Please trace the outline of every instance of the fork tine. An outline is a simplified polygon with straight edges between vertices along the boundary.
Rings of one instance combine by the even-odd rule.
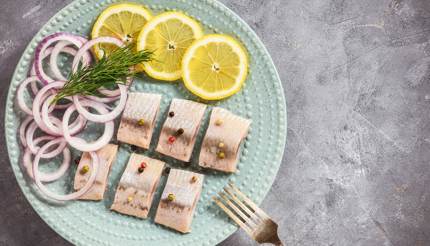
[[[248,224],[251,230],[256,227],[256,223],[252,221],[251,217],[250,219],[251,214],[248,216],[245,214],[232,202],[231,201],[225,193],[219,192],[219,196],[223,199],[224,199],[225,203],[229,206],[238,214],[240,218],[245,221],[245,224]]]
[[[212,198],[219,207],[232,219],[244,230],[247,234],[252,235],[252,233],[250,229],[243,223],[241,219],[240,219],[230,210],[216,197],[212,197]]]
[[[271,218],[261,209],[253,202],[244,194],[231,182],[229,182],[229,186],[240,196],[250,207],[264,219],[266,219]]]
[[[229,187],[224,187],[225,192],[230,195],[231,198],[232,196],[233,201],[237,204],[248,214],[250,218],[255,220],[255,222],[259,223],[260,220],[258,216],[253,212],[235,195],[233,190]]]

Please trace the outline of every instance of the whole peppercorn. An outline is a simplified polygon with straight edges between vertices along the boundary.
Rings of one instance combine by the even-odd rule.
[[[145,122],[145,120],[143,119],[139,119],[137,123],[139,126],[144,126]]]
[[[183,134],[184,133],[184,129],[183,128],[179,128],[175,133],[176,136],[179,136]]]
[[[176,137],[172,136],[171,135],[168,139],[168,141],[171,145],[172,144],[176,141]]]
[[[198,179],[196,176],[193,176],[191,179],[191,183],[195,183]]]
[[[167,200],[171,202],[175,200],[175,195],[171,193],[169,195],[168,193]]]
[[[139,174],[140,172],[141,174],[144,170],[144,168],[140,167],[138,169]]]
[[[218,145],[219,148],[222,148],[226,145],[222,142],[220,142]]]
[[[218,153],[218,158],[223,159],[225,158],[225,153],[221,151],[219,152]]]
[[[80,173],[82,174],[86,174],[90,169],[88,165],[85,165],[81,168]]]
[[[146,162],[141,162],[140,167],[142,168],[146,168],[147,166]]]
[[[172,111],[170,111],[168,115],[170,116],[168,117],[174,117],[175,113]]]
[[[218,118],[215,122],[215,125],[219,126],[223,124],[223,120],[219,119]]]

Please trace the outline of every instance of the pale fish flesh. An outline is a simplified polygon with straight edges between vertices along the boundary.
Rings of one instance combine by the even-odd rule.
[[[208,128],[204,137],[199,157],[199,165],[206,168],[209,168],[226,172],[235,172],[237,169],[237,164],[240,154],[240,145],[247,135],[251,123],[250,119],[246,119],[236,115],[225,109],[214,107],[212,111]]]
[[[132,153],[126,168],[122,176],[118,185],[113,204],[112,203],[111,210],[117,211],[117,212],[146,219],[152,204],[153,197],[163,171],[165,163],[161,161],[147,157],[143,155]],[[143,161],[146,167],[139,173],[139,166],[140,168]]]
[[[191,231],[191,225],[195,209],[201,193],[203,183],[204,175],[188,171],[176,169],[171,169],[167,182],[165,187],[156,213],[155,222],[176,230],[183,233],[187,233]]]

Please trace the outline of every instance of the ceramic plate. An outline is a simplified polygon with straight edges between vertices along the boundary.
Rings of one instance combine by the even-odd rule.
[[[123,171],[131,151],[130,146],[122,144],[116,161],[113,165],[108,187],[104,200],[99,202],[75,201],[59,204],[50,203],[39,197],[35,188],[22,171],[20,166],[22,153],[17,135],[18,127],[24,116],[17,108],[15,102],[15,94],[18,85],[27,75],[37,43],[45,36],[54,32],[63,31],[85,35],[89,34],[92,24],[100,12],[114,1],[105,0],[101,1],[79,0],[71,3],[54,16],[37,34],[27,47],[18,64],[11,82],[6,106],[5,129],[10,161],[19,184],[27,199],[43,220],[64,238],[77,245],[213,245],[221,241],[238,229],[211,201],[211,197],[229,181],[233,181],[256,202],[260,203],[270,188],[280,165],[286,139],[286,106],[281,83],[273,63],[266,49],[256,35],[245,22],[219,2],[211,0],[146,0],[138,1],[156,13],[167,10],[180,10],[200,21],[204,26],[207,33],[225,33],[233,36],[242,41],[247,49],[250,57],[250,72],[244,88],[237,94],[226,100],[210,105],[224,107],[239,115],[252,119],[251,129],[243,146],[237,173],[233,174],[225,174],[213,171],[199,169],[195,157],[189,165],[163,157],[154,152],[154,138],[149,151],[139,151],[152,157],[161,159],[167,162],[169,166],[201,172],[206,176],[202,193],[193,221],[191,233],[183,235],[153,223],[155,207],[159,202],[156,198],[148,220],[143,220],[109,211],[117,183]],[[180,82],[175,84],[156,81],[144,77],[135,80],[131,90],[159,93],[163,96],[161,111],[164,114],[172,98],[196,99],[184,89]],[[49,184],[49,188],[57,192],[71,192],[72,188],[71,184],[75,169],[74,165],[66,176],[59,181]],[[89,138],[101,130],[99,125],[90,125],[84,134]],[[59,160],[52,160],[42,166],[42,172],[53,168]],[[163,119],[159,117],[154,135],[156,139]],[[205,130],[208,119],[209,110],[207,110],[203,126]],[[197,139],[201,140],[203,134],[201,130]],[[199,150],[199,141],[194,150]],[[155,198],[161,191],[160,186]],[[69,62],[64,57],[64,63]]]

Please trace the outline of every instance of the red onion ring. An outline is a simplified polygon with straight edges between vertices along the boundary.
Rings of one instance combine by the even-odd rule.
[[[48,47],[42,55],[41,58],[43,60],[52,53],[53,47]],[[35,63],[35,61],[33,61],[31,68],[31,70],[29,72],[29,76],[36,76]]]
[[[21,124],[20,128],[19,129],[19,134],[21,143],[25,149],[27,147],[26,134],[26,129],[29,124],[33,121],[33,117],[31,116],[27,116]]]
[[[113,135],[114,131],[114,121],[105,122],[105,127],[103,135],[97,140],[91,143],[86,142],[84,139],[71,136],[69,129],[69,121],[72,114],[76,109],[75,105],[70,106],[64,113],[62,123],[63,135],[67,142],[73,147],[81,151],[86,152],[95,151],[99,149],[108,144]],[[102,104],[91,101],[82,101],[81,104],[82,106],[94,108],[97,111],[102,114],[107,114],[108,112],[106,108]]]
[[[59,135],[63,135],[62,125],[60,120],[53,116],[49,115],[50,110],[54,108],[50,103],[56,95],[50,95],[43,102],[41,111],[43,122],[47,128],[51,131],[56,133]],[[85,127],[87,120],[81,115],[80,114],[70,126],[70,135],[74,135],[78,133]],[[54,120],[55,126],[51,121]],[[70,106],[72,104],[69,104],[69,108]]]
[[[45,95],[49,90],[54,89],[60,88],[64,86],[64,82],[62,82],[56,81],[58,82],[53,82],[43,87],[36,95],[33,101],[33,116],[36,123],[42,131],[43,131],[51,135],[59,136],[63,135],[57,132],[50,130],[43,121],[41,115],[41,110],[40,112],[42,102],[45,100],[48,95]]]
[[[71,152],[68,148],[64,148],[63,153],[63,160],[62,164],[56,171],[49,173],[40,173],[40,180],[43,182],[51,182],[56,180],[62,177],[68,169],[70,165],[71,156]],[[25,167],[29,176],[33,179],[34,179],[32,167],[32,162],[31,157],[32,153],[28,147],[25,151],[23,159],[24,168]],[[49,136],[43,136],[45,137],[41,137],[34,140],[35,144],[38,144],[39,142],[48,140],[55,141],[60,141],[57,139],[52,140],[53,137]]]
[[[91,168],[92,168],[90,176],[86,184],[79,191],[71,193],[66,195],[56,194],[50,191],[46,186],[42,184],[41,179],[41,175],[38,170],[39,162],[42,154],[51,146],[56,142],[52,141],[44,145],[36,155],[34,159],[32,167],[34,180],[36,185],[43,194],[49,198],[56,200],[61,201],[73,200],[78,198],[87,192],[92,186],[96,178],[97,172],[98,172],[99,162],[97,154],[94,152],[89,152],[91,159],[92,157]]]
[[[33,113],[31,109],[27,106],[24,100],[24,92],[26,89],[28,84],[32,82],[37,82],[39,81],[38,77],[34,76],[26,78],[24,81],[22,81],[18,88],[16,93],[17,101],[18,105],[22,111],[31,116]]]
[[[77,52],[77,50],[66,46],[70,45],[70,42],[66,41],[59,41],[54,47],[51,54],[50,59],[50,67],[53,74],[58,80],[66,81],[67,80],[62,74],[57,64],[58,56],[60,52],[63,52],[73,56],[75,56]]]
[[[44,72],[42,65],[42,58],[45,51],[50,45],[58,41],[67,41],[79,48],[82,46],[82,37],[77,38],[77,36],[72,34],[59,32],[60,33],[55,33],[47,36],[40,42],[36,48],[35,55],[35,70],[36,74],[43,83],[46,84],[50,83],[55,80],[51,78]],[[84,55],[88,58],[83,59],[89,61],[89,52],[81,54],[82,58]]]
[[[72,65],[72,72],[76,72],[78,65],[81,61],[84,55],[88,53],[90,48],[95,45],[99,43],[108,43],[113,44],[119,47],[123,47],[124,43],[120,40],[116,38],[110,37],[98,37],[87,42],[81,47],[79,49],[75,57],[74,58]],[[89,62],[88,62],[84,60],[82,62],[84,66],[90,65],[89,64]]]
[[[37,124],[33,121],[30,125],[27,130],[26,136],[27,148],[30,150],[32,154],[36,154],[39,150],[40,149],[35,143],[34,138],[34,134],[37,128],[38,128]],[[42,155],[41,158],[52,158],[56,156],[61,153],[66,146],[66,141],[62,141],[58,146],[58,147],[47,153]],[[53,138],[55,137],[51,136],[49,136]],[[61,122],[57,122],[60,123],[61,125]]]
[[[121,92],[121,94],[118,105],[111,112],[104,114],[95,114],[91,113],[86,109],[82,106],[79,100],[80,97],[76,95],[72,97],[73,99],[74,104],[78,112],[87,119],[94,122],[104,123],[105,122],[111,121],[120,115],[121,113],[124,109],[126,104],[127,98],[127,86],[119,84],[118,85],[118,86]]]

